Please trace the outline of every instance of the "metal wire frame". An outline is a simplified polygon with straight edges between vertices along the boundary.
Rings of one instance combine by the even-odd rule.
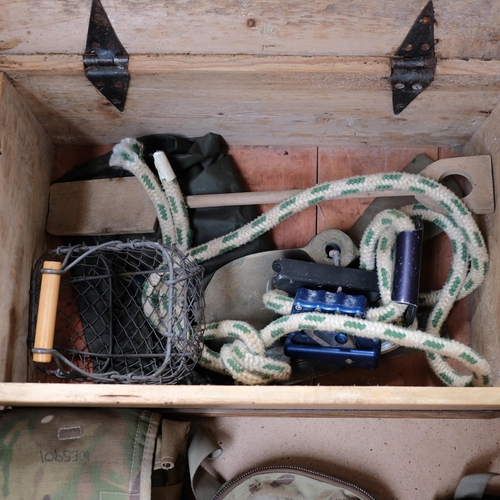
[[[60,247],[43,255],[36,264],[32,275],[29,340],[32,352],[51,353],[53,360],[49,365],[38,363],[37,367],[49,374],[72,380],[117,383],[169,384],[177,382],[189,373],[198,361],[202,351],[203,323],[202,268],[190,260],[176,248],[145,240],[137,240],[128,242],[114,241],[95,246],[80,245]],[[54,345],[52,349],[34,349],[34,341],[41,277],[43,273],[61,274],[61,280]],[[45,260],[62,260],[61,271],[42,269]]]

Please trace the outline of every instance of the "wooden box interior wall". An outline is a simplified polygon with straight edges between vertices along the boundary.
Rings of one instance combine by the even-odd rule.
[[[215,9],[210,1],[197,2],[196,9],[183,9],[178,1],[168,5],[148,2],[137,19],[136,3],[108,0],[105,6],[112,23],[131,56],[129,67],[132,77],[126,108],[122,114],[108,104],[84,76],[81,54],[84,47],[90,2],[56,2],[46,1],[9,3],[1,21],[0,70],[6,74],[1,81],[0,112],[0,207],[0,218],[4,261],[0,267],[0,288],[1,350],[0,380],[8,382],[28,381],[26,347],[29,269],[44,247],[44,229],[48,191],[54,155],[54,145],[112,144],[124,137],[169,131],[195,137],[210,131],[221,133],[233,150],[244,145],[319,147],[318,155],[335,146],[348,152],[360,147],[403,148],[455,148],[467,154],[492,154],[496,184],[500,151],[496,133],[500,119],[500,56],[496,24],[500,6],[486,0],[478,2],[435,0],[438,65],[434,82],[399,116],[392,115],[390,80],[390,56],[395,52],[423,5],[404,5],[392,0],[343,3],[315,2],[313,6],[291,1],[277,8],[259,0],[243,5],[225,2]],[[288,405],[300,399],[302,407],[385,407],[500,408],[500,393],[476,389],[467,393],[430,388],[386,392],[374,388],[324,392],[322,387],[277,392],[271,387],[223,394],[171,387],[167,400],[152,388],[143,405],[167,404],[195,406],[194,401],[221,406],[256,404]],[[495,287],[500,256],[498,218],[495,213],[481,220],[491,255],[491,271],[483,288],[470,299],[471,343],[492,362],[495,374],[499,374],[500,344],[498,336],[500,296]],[[1,387],[9,402],[21,396],[27,404],[40,400],[29,384],[9,384]],[[106,395],[106,389],[90,386],[77,389],[90,397],[81,404],[94,404]],[[113,394],[140,405],[141,390],[114,387]],[[63,404],[75,396],[60,387],[45,395],[48,401]]]
[[[18,320],[9,322],[2,332],[10,362],[4,364],[3,380],[9,382],[29,381],[34,373],[28,374],[25,338],[27,318],[27,301],[20,286],[28,287],[30,263],[42,252],[48,187],[55,161],[56,176],[82,161],[107,151],[110,146],[67,146],[54,148],[50,139],[6,78],[2,78],[2,141],[2,171],[7,182],[2,185],[7,194],[2,199],[13,199],[7,211],[2,209],[3,228],[18,228],[15,233],[6,232],[6,241],[10,242],[9,255],[10,266],[2,266],[1,270],[11,283],[19,282],[19,285],[6,288],[10,297],[3,301],[2,317],[13,317],[13,304],[17,304]],[[306,187],[316,178],[320,181],[330,178],[370,172],[373,168],[390,170],[400,169],[416,154],[423,152],[436,159],[457,154],[453,150],[433,146],[397,147],[372,147],[364,145],[359,147],[311,148],[293,148],[292,156],[278,169],[270,169],[266,177],[256,168],[246,168],[252,161],[258,164],[274,155],[284,154],[285,148],[269,147],[253,148],[237,147],[229,148],[250,188],[263,189],[269,181],[269,173],[283,179],[283,168],[287,168],[287,183],[283,188]],[[275,231],[274,239],[281,246],[301,246],[315,231],[331,225],[347,228],[367,204],[366,201],[353,201],[340,214],[335,202],[324,204],[319,218],[304,213],[288,226]],[[472,341],[492,362],[496,356],[496,318],[491,313],[491,300],[484,302],[476,294],[469,313],[472,321]],[[467,154],[485,153],[486,142],[496,145],[495,135],[491,136],[490,128],[498,119],[498,109],[465,147]],[[392,373],[385,380],[383,374],[377,383],[383,384],[418,385],[435,384],[431,377],[404,378],[408,373],[405,368],[400,379]],[[354,374],[335,376],[318,382],[324,384],[344,385],[353,383],[370,385],[373,379]],[[293,169],[294,154],[300,154],[301,149],[305,150],[316,170],[306,175],[297,168]],[[494,257],[497,248],[494,238],[495,215],[485,218],[484,229]],[[403,362],[411,371],[425,366],[421,357],[413,362]],[[498,299],[491,281],[486,286],[495,306]],[[7,224],[6,213],[18,217],[16,226]],[[24,179],[34,177],[33,184],[26,184]],[[463,308],[458,314],[463,319],[467,314]],[[393,361],[391,367],[397,371],[397,361]],[[25,193],[31,191],[33,195],[26,200]],[[496,158],[497,151],[493,148],[490,153]],[[256,158],[248,158],[249,151]],[[496,272],[493,261],[492,272]],[[11,304],[7,311],[6,304]]]

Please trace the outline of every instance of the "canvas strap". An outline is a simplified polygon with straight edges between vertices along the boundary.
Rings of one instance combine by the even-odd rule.
[[[194,425],[192,433],[187,455],[188,455],[188,461],[191,487],[196,500],[212,500],[222,484],[200,465],[206,459],[214,459],[218,457],[222,454],[222,450],[218,444],[202,425]]]
[[[495,473],[480,473],[464,476],[460,481],[454,495],[453,500],[480,499],[482,498],[487,484],[492,477],[500,475]]]

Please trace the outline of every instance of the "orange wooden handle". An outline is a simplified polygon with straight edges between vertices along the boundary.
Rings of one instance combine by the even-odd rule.
[[[39,349],[52,349],[54,338],[57,309],[58,300],[61,275],[57,274],[42,273],[41,285],[37,319],[35,337],[34,348]],[[33,353],[33,361],[41,363],[49,363],[52,359],[52,355],[48,353]],[[61,262],[51,261],[45,261],[42,269],[60,270],[62,265]]]

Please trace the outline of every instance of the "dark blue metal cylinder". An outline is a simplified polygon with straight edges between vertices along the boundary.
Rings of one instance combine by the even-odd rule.
[[[423,225],[420,219],[415,220],[417,228],[412,231],[404,231],[398,234],[396,241],[394,277],[393,284],[392,300],[398,303],[406,304],[409,306],[404,318],[407,325],[412,323],[415,317],[418,304],[418,299],[420,276],[423,236]]]

